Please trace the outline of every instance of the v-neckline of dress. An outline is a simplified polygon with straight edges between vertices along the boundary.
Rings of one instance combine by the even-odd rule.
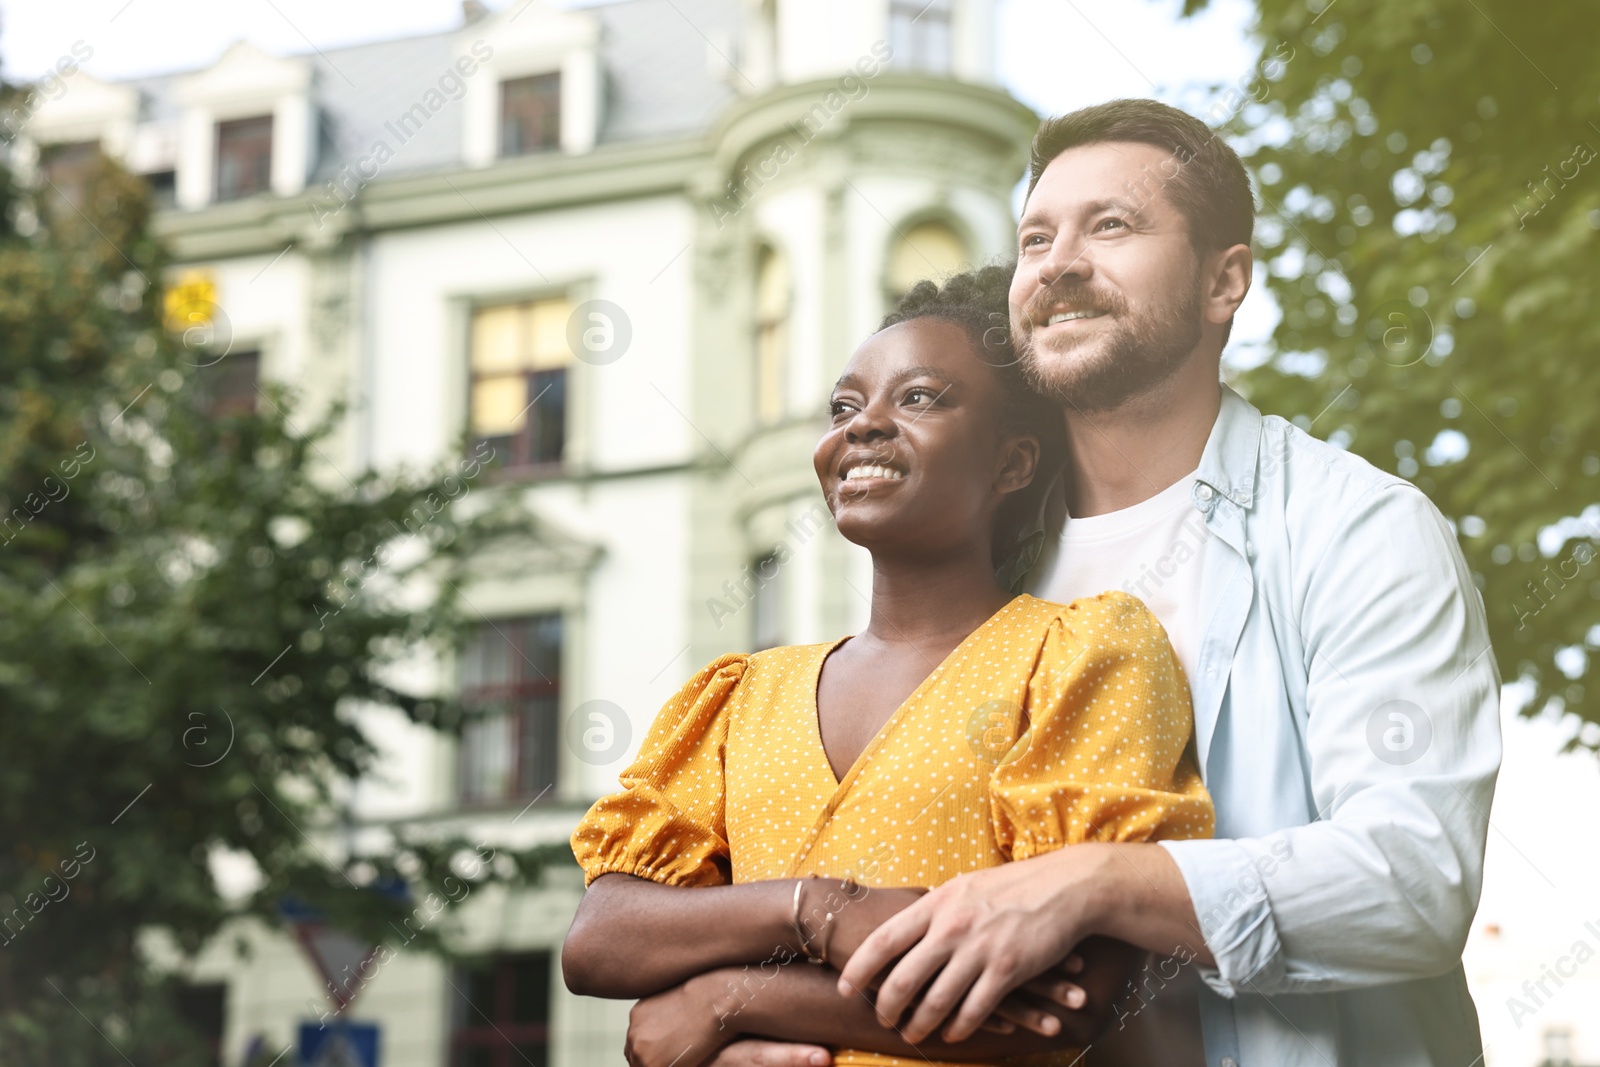
[[[843,637],[824,647],[813,668],[810,684],[809,724],[813,751],[825,775],[833,784],[833,795],[826,810],[831,811],[836,800],[846,792],[859,773],[904,718],[908,707],[914,705],[924,692],[942,676],[947,666],[961,656],[976,639],[1023,600],[1032,599],[1019,593],[976,627],[929,672],[916,687],[893,711],[841,777],[834,770],[822,739],[818,694],[822,671],[828,657],[856,634]]]
[[[828,799],[816,816],[809,831],[798,844],[789,864],[789,876],[796,876],[832,817],[859,777],[927,690],[943,676],[948,666],[966,654],[973,642],[1023,603],[1034,599],[1025,594],[1014,597],[965,637],[924,679],[894,711],[851,765],[842,779],[836,776],[822,741],[820,726],[820,709],[816,696],[823,665],[830,654],[850,638],[842,638],[822,648],[813,668],[810,683],[810,713],[807,717],[813,758],[820,762],[820,771],[826,781],[833,783]]]

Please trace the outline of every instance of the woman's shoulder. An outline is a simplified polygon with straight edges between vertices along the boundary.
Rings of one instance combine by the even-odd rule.
[[[688,687],[698,689],[719,681],[724,684],[748,684],[754,679],[777,679],[793,670],[810,667],[841,642],[834,641],[819,644],[775,646],[752,653],[729,653],[718,657],[702,668],[689,683]]]
[[[1023,594],[1016,599],[1032,602],[1025,606],[1031,617],[1044,626],[1071,634],[1082,640],[1116,645],[1141,644],[1151,641],[1167,642],[1166,631],[1150,609],[1137,596],[1118,590],[1109,590],[1098,594],[1079,598],[1065,604],[1042,600]]]
[[[814,644],[775,646],[747,655],[747,672],[768,676],[783,674],[796,669],[807,669],[822,659],[846,638],[833,641]]]

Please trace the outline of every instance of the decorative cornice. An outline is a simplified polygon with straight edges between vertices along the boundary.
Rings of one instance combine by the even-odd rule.
[[[829,113],[828,121],[813,136],[828,139],[839,137],[856,124],[891,122],[952,129],[987,140],[998,155],[1025,157],[1039,118],[1032,110],[1001,90],[948,79],[906,72],[886,71],[859,81],[866,90],[857,100],[846,97],[836,110],[826,104],[830,93],[840,93],[839,78],[784,86],[733,105],[719,118],[710,139],[715,146],[713,169],[719,176],[733,172],[748,153],[764,144],[794,134],[795,125],[819,102]]]
[[[155,228],[181,262],[280,252],[286,245],[325,246],[350,235],[545,211],[573,205],[686,193],[700,200],[720,197],[722,181],[752,149],[785,136],[808,109],[837,90],[837,79],[784,86],[731,106],[707,137],[602,146],[582,154],[551,153],[506,159],[484,168],[460,168],[385,179],[381,172],[365,187],[349,168],[338,177],[346,192],[360,186],[354,197],[339,197],[326,182],[293,197],[263,197],[188,210],[167,210],[156,215]],[[855,128],[890,123],[950,130],[966,141],[987,145],[999,161],[1017,160],[1018,173],[1038,118],[1029,108],[999,90],[923,75],[886,71],[865,82],[867,92],[838,109],[817,136],[832,140]]]
[[[440,224],[680,192],[708,154],[707,145],[697,138],[627,145],[604,146],[580,155],[553,153],[507,159],[482,169],[460,168],[372,181],[344,205],[324,183],[292,198],[261,197],[189,210],[168,210],[157,215],[154,228],[181,261],[278,252],[287,244],[324,245],[351,234]]]

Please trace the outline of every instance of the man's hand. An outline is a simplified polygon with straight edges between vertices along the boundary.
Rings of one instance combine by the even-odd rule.
[[[1202,965],[1212,965],[1181,872],[1160,845],[1085,843],[1026,860],[962,875],[936,888],[883,924],[861,944],[839,976],[843,994],[870,989],[876,976],[894,964],[877,989],[876,1011],[882,1025],[895,1025],[926,987],[901,1033],[912,1043],[923,1040],[949,1019],[940,1036],[953,1043],[971,1035],[1012,990],[1062,961],[1085,938],[1098,933],[1148,950],[1170,952],[1175,945],[1187,948]]]
[[[829,964],[841,970],[870,935],[884,923],[927,895],[928,889],[921,887],[871,888],[821,881],[802,895],[802,916],[812,916],[826,906],[834,917],[813,941],[822,945]],[[1066,966],[1035,978],[1001,1000],[994,1013],[981,1024],[981,1029],[995,1033],[1010,1033],[1019,1027],[1047,1037],[1061,1033],[1066,1012],[1083,1008],[1087,998],[1085,991],[1070,980],[1082,967],[1082,961],[1070,956]]]
[[[832,1061],[832,1054],[823,1046],[761,1039],[739,1039],[723,1047],[705,1067],[827,1067]]]

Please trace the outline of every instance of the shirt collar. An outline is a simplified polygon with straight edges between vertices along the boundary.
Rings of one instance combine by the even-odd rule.
[[[1196,481],[1207,485],[1242,508],[1250,508],[1257,493],[1257,469],[1263,419],[1261,413],[1228,385],[1223,384],[1219,414],[1210,433],[1195,474]]]

